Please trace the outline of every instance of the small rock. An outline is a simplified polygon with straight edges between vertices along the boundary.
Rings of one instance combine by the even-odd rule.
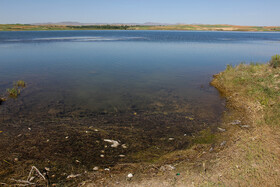
[[[107,148],[109,146],[105,145],[104,148]]]
[[[88,132],[89,131],[85,131],[86,135]]]
[[[224,146],[226,143],[226,141],[223,141],[220,145],[220,146]]]
[[[67,139],[70,137],[68,136],[64,137]]]
[[[105,150],[102,150],[99,152],[104,153],[105,153]]]
[[[115,140],[105,139],[103,140],[106,142],[107,142],[111,143],[111,147],[114,147],[115,148],[119,146],[121,144],[119,142]]]
[[[98,171],[99,169],[99,167],[95,166],[93,169],[93,171]]]
[[[175,139],[173,138],[169,138],[170,139],[167,139],[171,141]]]
[[[49,172],[50,170],[50,168],[46,167],[44,169]]]
[[[247,125],[241,125],[242,128],[249,128],[251,126]]]
[[[51,140],[47,139],[46,142],[49,142]]]
[[[227,130],[219,127],[218,126],[218,130],[222,132],[225,132]]]
[[[28,130],[31,131],[31,128],[29,126]]]
[[[160,171],[171,171],[175,169],[175,167],[171,165],[165,165],[160,167]]]
[[[129,148],[125,145],[127,144],[122,144],[122,146],[121,144],[122,148],[127,149],[125,148]]]
[[[119,155],[119,157],[124,158],[126,156],[124,155]]]
[[[184,136],[187,136],[187,134],[184,134]]]
[[[0,105],[4,100],[5,102],[5,98],[0,97]]]
[[[131,174],[130,172],[127,176],[128,178],[132,178],[133,176],[132,172]]]
[[[68,174],[67,179],[75,178],[81,176],[81,174],[75,174],[77,175],[72,174],[70,175],[69,176]]]
[[[80,163],[80,161],[79,160],[75,160],[76,163]]]
[[[99,156],[102,158],[106,157],[102,154]]]
[[[95,133],[96,132],[100,131],[98,129],[94,129]]]
[[[103,169],[106,171],[110,171],[110,169],[108,168]]]
[[[233,125],[237,125],[241,124],[241,121],[239,120],[235,120],[229,124]]]
[[[212,146],[209,151],[210,152],[212,152],[214,150]]]
[[[57,175],[53,175],[51,177],[53,178]]]
[[[14,158],[15,163],[16,162],[20,160],[18,158]]]

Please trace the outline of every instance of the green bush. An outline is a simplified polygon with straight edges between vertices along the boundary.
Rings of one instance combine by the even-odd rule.
[[[280,55],[276,55],[272,56],[270,61],[269,64],[271,66],[274,68],[280,67]]]

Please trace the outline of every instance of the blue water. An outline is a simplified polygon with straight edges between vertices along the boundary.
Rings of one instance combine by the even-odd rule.
[[[22,79],[26,81],[28,86],[19,99],[24,99],[24,106],[20,113],[37,113],[41,111],[48,111],[57,106],[50,103],[62,102],[68,113],[77,109],[89,111],[93,113],[104,112],[114,113],[123,112],[146,111],[150,112],[157,110],[166,112],[177,111],[191,112],[200,115],[209,114],[209,117],[221,110],[221,99],[215,89],[211,88],[208,84],[213,74],[223,71],[228,63],[233,65],[243,62],[259,62],[264,63],[269,61],[270,57],[280,51],[280,33],[250,32],[213,32],[185,31],[25,31],[21,32],[0,32],[0,88],[2,93],[16,80]]]

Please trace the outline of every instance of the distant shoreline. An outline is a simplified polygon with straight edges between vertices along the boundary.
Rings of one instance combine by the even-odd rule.
[[[194,31],[228,31],[251,32],[275,32],[280,31],[280,26],[248,26],[228,25],[184,25],[186,24],[178,25],[121,25],[123,24],[115,25],[54,25],[56,24],[50,25],[42,25],[20,24],[0,24],[0,31],[48,31],[71,30],[159,30]]]

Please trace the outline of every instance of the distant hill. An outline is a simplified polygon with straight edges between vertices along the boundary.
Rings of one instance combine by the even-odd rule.
[[[177,24],[163,23],[152,22],[138,23],[84,23],[76,22],[66,21],[64,22],[54,22],[38,23],[33,23],[30,25],[60,25],[71,26],[75,26],[92,25],[145,25],[149,26],[166,25],[175,25]]]

